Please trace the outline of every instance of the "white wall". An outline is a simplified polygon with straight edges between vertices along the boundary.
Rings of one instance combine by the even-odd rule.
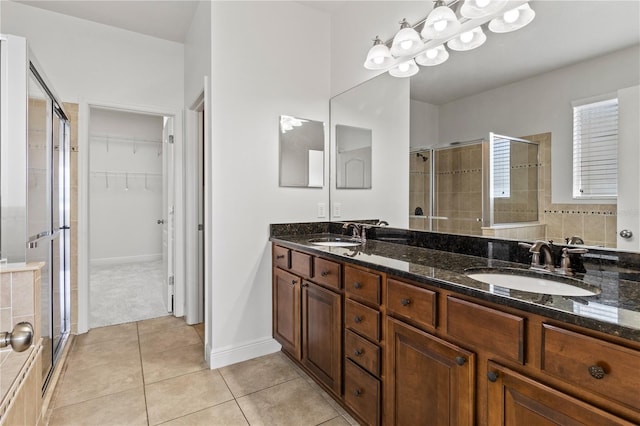
[[[162,248],[162,227],[155,222],[162,217],[162,143],[163,117],[92,108],[91,112],[89,145],[90,153],[90,262],[116,262],[160,259]],[[133,140],[158,141],[155,143],[145,142],[136,144]]]
[[[548,132],[552,132],[552,194],[554,203],[571,203],[576,201],[572,199],[572,101],[615,92],[619,89],[640,84],[640,48],[636,46],[495,89],[441,105],[439,111],[440,121],[439,125],[440,141],[444,143],[469,140],[487,136],[490,131],[511,136],[522,136]]]
[[[189,108],[202,92],[204,76],[211,76],[211,2],[206,0],[201,0],[196,10],[184,44],[184,105]]]
[[[428,103],[411,99],[410,104],[410,146],[412,150],[417,150],[418,148],[431,147],[439,144],[439,107]]]
[[[208,231],[213,245],[210,252],[212,290],[208,300],[211,305],[211,328],[207,333],[211,367],[215,367],[277,350],[279,346],[272,340],[271,289],[271,256],[269,238],[269,223],[327,220],[316,216],[318,202],[328,203],[328,188],[278,188],[278,121],[281,114],[328,122],[328,102],[330,91],[329,15],[294,2],[257,1],[253,2],[212,2],[212,98],[210,115],[212,122],[211,177],[210,185],[213,202]]]

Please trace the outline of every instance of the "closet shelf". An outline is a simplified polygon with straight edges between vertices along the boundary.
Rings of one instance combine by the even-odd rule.
[[[158,150],[158,156],[162,155],[163,139],[152,139],[129,137],[116,135],[104,134],[90,134],[90,142],[100,142],[106,144],[106,151],[109,152],[109,147],[110,143],[123,143],[132,145],[134,154],[136,154],[138,146],[155,146]]]

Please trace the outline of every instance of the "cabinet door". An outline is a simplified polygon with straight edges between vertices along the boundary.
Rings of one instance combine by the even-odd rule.
[[[388,370],[384,397],[386,410],[385,423],[397,425],[472,425],[474,419],[475,377],[475,358],[474,354],[436,337],[391,318],[387,318],[388,344],[386,349]]]
[[[301,279],[292,274],[274,267],[273,286],[273,337],[284,347],[282,348],[299,360],[301,352],[300,335],[300,291]]]
[[[342,320],[341,299],[340,295],[308,281],[304,281],[302,295],[302,323],[303,335],[302,362],[315,376],[339,396],[341,392],[342,372],[342,335],[341,330]]]
[[[521,425],[525,426],[532,425],[540,426],[551,425],[596,425],[600,426],[617,425],[630,425],[632,424],[590,405],[499,365],[493,362],[489,362],[488,369],[488,424],[504,426]]]

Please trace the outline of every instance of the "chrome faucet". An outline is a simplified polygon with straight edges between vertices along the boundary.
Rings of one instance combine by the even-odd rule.
[[[342,229],[347,229],[347,231],[351,225],[353,228],[353,238],[358,238],[364,242],[367,238],[364,228],[362,228],[359,224],[351,222],[346,222],[344,223],[346,224],[342,225]]]
[[[518,244],[522,247],[529,248],[529,252],[532,253],[531,269],[542,269],[553,273],[555,269],[553,255],[550,242],[538,240],[532,244],[521,242]],[[539,258],[542,253],[544,263],[542,265]]]
[[[379,220],[376,224],[376,226],[387,226],[390,224],[387,221],[383,220]]]
[[[588,253],[588,249],[584,248],[573,248],[571,249],[566,247],[562,249],[562,256],[560,266],[560,270],[556,272],[560,274],[573,277],[574,273],[571,267],[570,254],[584,254]]]
[[[567,245],[582,245],[584,244],[584,240],[581,237],[577,236],[571,236],[573,237],[568,238],[570,237],[565,238],[565,241]]]

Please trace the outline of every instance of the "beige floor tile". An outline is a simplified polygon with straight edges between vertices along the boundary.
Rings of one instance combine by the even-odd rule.
[[[339,416],[321,424],[320,426],[351,426],[350,423],[341,416]]]
[[[175,419],[233,399],[232,395],[221,376],[217,370],[205,370],[146,385],[146,394],[149,423],[153,425]]]
[[[204,343],[204,336],[205,328],[204,323],[200,323],[192,326],[196,331]]]
[[[301,377],[292,363],[280,352],[268,355],[264,356],[229,366],[221,368],[220,371],[230,389],[236,398],[282,383]]]
[[[184,325],[180,327],[175,327],[165,330],[154,331],[146,333],[140,335],[140,350],[143,355],[154,352],[161,352],[179,347],[183,347],[189,345],[200,344],[202,341],[195,330],[190,326]]]
[[[145,402],[142,386],[140,388],[109,395],[76,404],[54,409],[48,425],[50,426],[99,425],[103,426],[112,425],[116,426],[123,425],[147,425],[147,420]]]
[[[249,426],[243,414],[235,400],[234,400],[179,418],[162,424],[162,426]]]
[[[145,382],[147,384],[201,370],[209,368],[204,359],[204,350],[202,342],[197,344],[174,348],[161,352],[154,352],[146,353],[142,358],[143,373]]]
[[[116,343],[110,340],[98,342],[88,345],[75,345],[70,352],[67,362],[68,369],[82,369],[90,367],[98,367],[108,363],[121,362],[125,362],[140,359],[139,345],[137,340],[127,340]]]
[[[119,344],[123,342],[133,340],[137,341],[138,339],[136,323],[127,323],[118,325],[95,328],[86,333],[76,336],[75,343],[75,347],[82,347],[106,341],[112,341]]]
[[[316,392],[301,377],[281,384],[237,399],[239,405],[251,425],[289,425],[293,426],[306,425],[317,425],[339,416],[337,412]]]
[[[143,386],[142,375],[142,369],[140,364],[140,360],[132,360],[123,362],[118,361],[102,365],[97,368],[92,367],[81,369],[68,368],[63,377],[59,393],[55,402],[55,407],[61,407],[85,401],[99,397],[136,388],[140,388]]]
[[[138,331],[140,335],[148,333],[162,330],[166,330],[171,328],[185,326],[186,323],[183,317],[176,317],[169,315],[160,317],[147,320],[140,321],[136,324],[138,324]]]

